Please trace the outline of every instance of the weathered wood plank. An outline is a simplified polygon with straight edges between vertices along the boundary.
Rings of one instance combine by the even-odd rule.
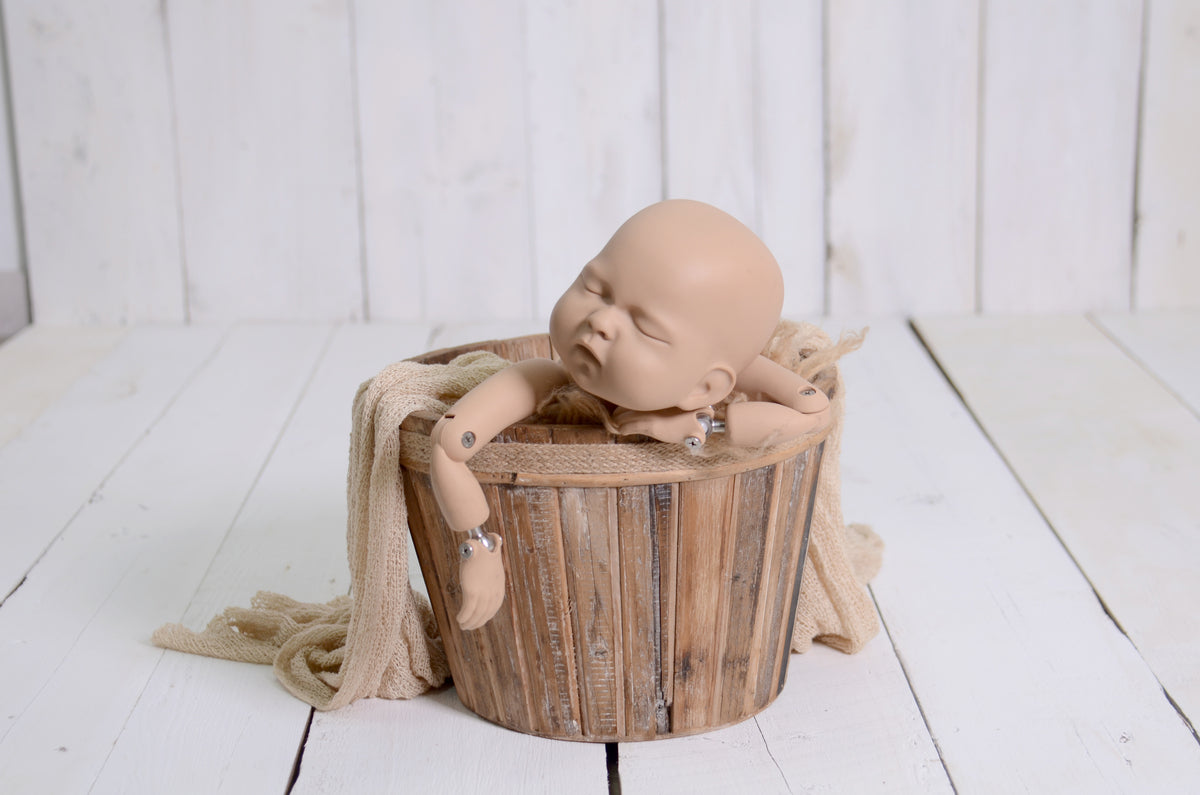
[[[1122,309],[1130,307],[1131,263],[1139,76],[1143,3],[1139,0],[1105,3],[1086,0],[1048,4],[1032,0],[1015,0],[986,5],[982,67],[982,132],[979,249],[981,310],[988,312],[1029,312]],[[926,311],[948,311],[931,305]]]
[[[0,690],[0,791],[80,791],[90,787],[163,654],[145,640],[155,626],[182,613],[241,508],[308,378],[329,330],[319,326],[246,327],[236,330],[139,444],[125,457],[17,591],[0,607],[0,632],[6,651],[0,655],[0,676],[21,686]],[[62,720],[63,715],[85,715],[87,720]]]
[[[1154,0],[1146,5],[1145,51],[1142,81],[1140,145],[1138,167],[1134,309],[1200,307],[1200,271],[1195,265],[1200,253],[1200,152],[1200,58],[1200,6],[1189,0]]]
[[[1200,507],[1200,419],[1084,318],[1047,317],[1032,319],[922,320],[919,328],[969,406],[1064,543],[1116,622],[1122,627],[1168,694],[1193,721],[1200,720],[1200,620],[1192,606],[1200,601],[1200,535],[1194,532]]]
[[[942,0],[914,5],[882,4],[861,0],[827,5],[829,171],[828,206],[830,258],[828,292],[828,312],[972,311],[975,307],[975,220],[980,1]]]
[[[575,638],[566,581],[566,559],[557,490],[543,487],[510,487],[499,490],[508,573],[521,587],[509,591],[518,636],[524,648],[529,674],[526,680],[535,732],[561,738],[581,735],[578,666],[574,653]]]
[[[680,536],[677,557],[673,671],[674,675],[671,727],[673,732],[692,732],[714,725],[713,705],[720,688],[720,661],[727,627],[718,620],[728,596],[722,579],[724,554],[730,546],[723,541],[734,506],[734,482],[721,479],[681,483],[678,490]]]
[[[147,431],[155,427],[162,414],[221,342],[221,331],[211,328],[138,328],[131,331],[112,352],[78,380],[51,406],[0,450],[0,514],[4,553],[0,558],[0,599],[11,591],[89,500],[101,500],[102,484]]]
[[[126,334],[125,330],[111,327],[35,326],[26,328],[0,346],[0,382],[5,386],[0,393],[0,448],[52,404],[111,350]]]
[[[653,511],[653,492],[656,486],[618,488],[616,496],[620,530],[617,541],[620,564],[620,592],[623,634],[621,638],[622,663],[625,674],[621,687],[625,713],[627,736],[649,738],[668,731],[666,702],[663,686],[662,650],[663,644],[663,616],[661,610],[662,571],[664,550],[660,549],[657,517]]]
[[[1168,791],[1200,775],[1200,748],[1165,696],[1153,670],[1107,615],[1075,561],[1088,573],[1120,621],[1124,606],[1113,600],[1086,548],[1036,488],[1039,504],[1070,549],[1069,555],[1000,458],[1001,451],[1026,484],[1032,471],[1054,469],[1069,491],[1094,498],[1105,515],[1093,515],[1082,535],[1108,536],[1120,524],[1108,500],[1090,493],[1091,469],[1108,467],[1101,448],[1071,452],[1071,437],[1099,421],[1101,434],[1142,425],[1139,409],[1158,412],[1145,403],[1138,383],[1147,379],[1105,356],[1104,392],[1124,408],[1118,422],[1109,422],[1083,401],[1067,398],[1078,391],[1068,383],[1090,370],[1088,346],[1037,321],[1024,319],[921,322],[921,329],[1000,450],[993,448],[918,343],[900,323],[876,323],[863,349],[846,360],[847,422],[843,445],[843,491],[847,514],[873,523],[887,542],[885,564],[871,588],[958,791],[1010,791],[1032,786],[1050,791]],[[1041,461],[1032,467],[1003,425],[1041,439]],[[1109,549],[1108,568],[1138,570],[1140,539],[1125,549]],[[1142,492],[1126,483],[1112,490],[1117,501]],[[982,391],[975,380],[986,373],[993,388]],[[1141,575],[1138,589],[1162,578]],[[1178,561],[1187,546],[1172,551]]]
[[[358,384],[391,362],[419,350],[429,330],[421,326],[404,329],[350,325],[338,329],[271,457],[181,618],[185,624],[199,628],[228,605],[246,605],[257,590],[269,590],[302,600],[324,601],[347,591],[345,476],[352,401]],[[284,790],[311,710],[279,686],[270,667],[228,663],[169,651],[159,661],[94,784],[92,792],[162,792],[182,789],[200,792],[264,792]]]
[[[1129,314],[1103,313],[1094,319],[1098,324],[1195,412],[1200,415],[1200,310]]]
[[[721,687],[714,707],[714,724],[723,725],[739,719],[754,709],[755,705],[748,703],[748,691],[755,689],[747,683],[756,681],[752,674],[763,650],[752,643],[758,632],[759,606],[767,601],[765,591],[762,587],[768,540],[774,525],[770,508],[776,467],[767,467],[738,477],[738,495],[734,506],[733,521],[728,529],[726,541],[730,566],[727,579],[729,593],[725,615],[720,617],[726,624],[724,648],[721,657]]]
[[[658,5],[654,0],[613,0],[603,3],[563,3],[552,0],[530,0],[525,3],[525,82],[527,102],[532,245],[534,314],[547,318],[557,298],[624,220],[638,210],[662,198]]]
[[[57,0],[18,0],[5,4],[4,14],[30,290],[34,318],[41,323],[121,323],[135,321],[179,321],[185,317],[176,157],[162,4],[157,0],[128,0],[100,5]]]
[[[622,617],[620,586],[614,588],[614,578],[619,578],[623,564],[617,544],[617,492],[601,488],[585,489],[567,488],[559,490],[567,584],[574,598],[571,615],[579,681],[582,728],[584,736],[609,737],[624,733],[626,722],[624,690],[624,651],[620,629]]]
[[[357,173],[348,0],[311,4],[265,0],[251,4],[200,2],[172,4],[167,12],[176,116],[189,306],[192,319],[355,319],[363,317]]]

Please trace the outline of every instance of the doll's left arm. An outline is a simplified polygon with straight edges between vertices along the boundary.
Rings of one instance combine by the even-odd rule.
[[[754,400],[763,400],[781,404],[803,414],[817,414],[829,409],[829,401],[826,395],[807,380],[784,367],[760,355],[737,376],[737,389],[745,392]]]

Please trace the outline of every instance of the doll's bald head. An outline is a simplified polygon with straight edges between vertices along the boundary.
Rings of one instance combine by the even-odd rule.
[[[777,324],[782,304],[783,278],[775,258],[756,235],[733,217],[709,205],[691,200],[669,200],[649,206],[626,221],[558,302],[551,317],[551,338],[565,365],[582,388],[628,409],[655,410],[672,406],[689,410],[720,401],[732,390],[736,377],[764,348]]]
[[[777,325],[782,307],[784,282],[778,263],[764,243],[748,227],[720,209],[698,201],[679,199],[660,202],[638,212],[619,228],[601,253],[640,263],[654,276],[654,283],[646,285],[648,298],[652,292],[655,300],[680,301],[680,310],[693,316],[716,357],[725,358],[740,372],[763,349]]]

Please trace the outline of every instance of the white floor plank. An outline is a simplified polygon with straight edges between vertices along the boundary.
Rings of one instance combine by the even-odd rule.
[[[0,558],[0,600],[11,591],[128,451],[152,425],[220,342],[221,332],[213,328],[146,328],[134,328],[115,350],[74,383],[59,399],[0,450],[0,535],[5,553]],[[51,348],[44,351],[47,359],[54,359]]]
[[[228,605],[246,605],[257,590],[270,590],[308,601],[325,601],[349,590],[345,545],[345,483],[352,402],[358,385],[388,364],[420,351],[430,333],[427,326],[353,326],[340,327],[251,495],[182,618],[187,625],[199,628]],[[286,692],[276,681],[270,667],[232,664],[168,651],[157,666],[91,792],[277,792],[285,790],[311,708]],[[181,617],[164,615],[162,620],[177,620]]]
[[[494,795],[556,795],[560,793],[603,795],[609,792],[604,745],[550,740],[517,733],[486,722],[463,707],[451,687],[408,701],[362,700],[336,712],[315,714],[293,795],[346,792],[487,793]]]
[[[619,767],[623,793],[706,792],[951,792],[950,784],[888,639],[881,635],[857,655],[845,655],[818,644],[809,652],[791,657],[786,688],[774,704],[754,719],[707,735],[620,746]]]
[[[607,792],[604,746],[558,742],[525,736],[488,723],[463,708],[452,688],[407,702],[362,701],[334,713],[316,713],[306,747],[295,793],[372,791],[473,792],[486,788],[493,792]],[[426,347],[431,348],[535,332],[543,323],[518,322],[443,327]],[[410,571],[416,575],[415,589],[427,592],[410,544]],[[394,358],[404,358],[422,351],[416,339]],[[485,755],[461,753],[466,748],[488,749]],[[377,334],[375,326],[360,334]],[[363,341],[378,346],[378,337]]]
[[[4,445],[56,400],[78,379],[107,354],[127,333],[127,329],[101,326],[35,326],[27,327],[0,346],[0,448]]]
[[[1054,527],[1113,614],[1193,724],[1200,723],[1200,616],[1194,609],[1200,601],[1200,535],[1196,532],[1200,503],[1200,419],[1091,323],[1082,317],[1035,318],[946,318],[921,320],[920,329],[971,408]]]
[[[1195,413],[1200,413],[1200,310],[1132,313],[1103,313],[1095,318],[1101,327],[1189,406]]]
[[[168,411],[120,465],[0,611],[0,679],[11,684],[0,692],[0,792],[79,792],[91,785],[162,653],[148,644],[149,633],[161,620],[181,614],[243,504],[329,337],[328,326],[246,326],[235,330]]]
[[[873,524],[887,544],[883,569],[871,587],[953,781],[959,792],[1172,792],[1200,779],[1200,747],[1165,697],[1146,661],[1107,617],[1089,585],[914,337],[898,322],[876,324],[863,349],[846,360],[848,407],[843,464],[846,514]],[[995,373],[994,397],[1014,422],[1051,441],[1057,435],[1051,423],[1064,421],[1048,409],[1061,385],[1038,365],[1034,349],[1009,357],[1011,349],[973,331],[988,324],[971,322],[938,325],[938,351],[954,349],[952,370]],[[1075,477],[1090,466],[1074,459],[1060,462]],[[1037,325],[1026,319],[1008,322],[1014,334]],[[1120,367],[1108,380],[1139,380]],[[956,382],[972,398],[977,390],[966,380]]]

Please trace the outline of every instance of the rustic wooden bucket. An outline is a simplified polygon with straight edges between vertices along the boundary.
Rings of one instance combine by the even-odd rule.
[[[401,469],[413,538],[460,700],[481,717],[517,731],[558,739],[603,742],[641,740],[698,733],[741,721],[768,707],[784,686],[824,432],[733,465],[618,474],[535,473],[476,470],[492,512],[485,530],[502,535],[508,592],[499,613],[481,629],[463,632],[454,619],[459,607],[458,545],[463,539],[444,523],[434,497],[425,461],[403,454]],[[493,445],[619,443],[600,427],[516,424],[497,437]],[[487,349],[511,360],[551,354],[546,334],[470,345],[417,357],[420,362],[441,363],[470,350]],[[423,413],[406,419],[401,432],[427,436],[438,417]]]

